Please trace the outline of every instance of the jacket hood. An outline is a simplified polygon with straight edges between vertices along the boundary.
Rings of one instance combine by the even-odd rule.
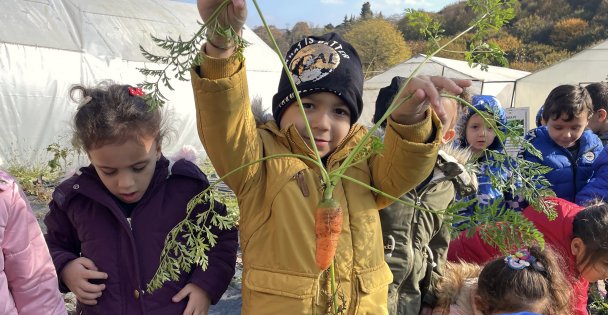
[[[440,171],[444,177],[452,181],[457,192],[462,197],[476,194],[478,187],[478,179],[476,174],[470,165],[472,153],[468,148],[462,148],[454,147],[450,143],[442,145],[438,153],[438,157],[435,169]]]
[[[541,127],[542,125],[542,117],[544,106],[541,106],[538,111],[535,118],[536,126],[537,127]]]
[[[507,120],[506,114],[499,101],[494,96],[488,95],[476,95],[472,97],[471,104],[479,111],[488,113],[497,119],[497,126],[502,132],[506,132]],[[476,112],[467,106],[456,126],[457,138],[455,144],[464,148],[468,147],[469,145],[466,139],[466,125],[468,121]],[[487,149],[498,151],[504,151],[504,148],[500,144],[498,137],[497,136]]]
[[[477,285],[477,278],[481,271],[482,267],[478,265],[462,262],[458,263],[446,262],[445,271],[444,275],[437,286],[436,294],[438,299],[436,308],[443,309],[450,309],[449,314],[458,314],[475,315],[480,314],[476,309],[473,302],[473,298]]]
[[[274,119],[272,114],[264,110],[262,100],[260,97],[254,97],[251,101],[251,107],[254,118],[257,126],[260,126],[270,121],[273,121]]]

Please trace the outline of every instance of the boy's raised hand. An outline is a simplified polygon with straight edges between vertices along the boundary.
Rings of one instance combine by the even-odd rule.
[[[445,120],[445,112],[442,106],[440,92],[445,90],[455,95],[460,94],[464,88],[471,85],[471,81],[463,79],[451,79],[440,76],[424,76],[420,75],[412,78],[401,94],[398,97],[402,99],[412,94],[412,98],[405,102],[391,114],[391,118],[396,122],[402,124],[409,125],[417,123],[425,119],[425,113],[430,105],[441,121]]]
[[[187,297],[188,301],[186,308],[183,313],[183,315],[207,315],[211,302],[210,298],[204,290],[198,286],[192,283],[187,283],[174,297],[173,295],[172,301],[176,303]]]
[[[207,34],[207,40],[210,44],[207,50],[207,54],[213,57],[226,57],[231,55],[234,50],[234,43],[228,42],[220,36],[216,36],[214,29],[215,25],[209,21],[210,18],[215,11],[225,0],[197,0],[197,4],[200,16],[208,27]],[[245,23],[247,16],[247,9],[245,0],[229,0],[230,2],[225,9],[223,9],[217,19],[219,26],[224,27],[230,26],[238,33],[240,33]]]
[[[76,297],[79,302],[88,305],[97,305],[97,299],[102,295],[102,291],[106,288],[105,284],[94,284],[88,281],[91,279],[107,279],[108,273],[100,272],[92,260],[85,257],[80,257],[69,262],[64,268],[61,274],[61,279],[70,290]]]

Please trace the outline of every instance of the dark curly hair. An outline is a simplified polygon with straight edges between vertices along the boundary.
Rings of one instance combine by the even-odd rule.
[[[75,147],[86,152],[110,143],[123,143],[134,138],[138,139],[148,136],[153,136],[160,146],[166,133],[164,117],[159,109],[151,110],[143,97],[131,95],[129,91],[130,85],[121,85],[105,82],[91,89],[80,85],[73,86],[69,92],[70,98],[80,104],[73,121],[74,134],[72,140]]]

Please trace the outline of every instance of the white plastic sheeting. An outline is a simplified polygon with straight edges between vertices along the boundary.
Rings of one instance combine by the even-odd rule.
[[[68,90],[74,84],[92,85],[108,79],[118,83],[135,85],[145,79],[136,69],[144,66],[145,60],[138,49],[140,44],[150,51],[160,53],[150,38],[151,34],[163,38],[167,36],[189,38],[199,29],[197,5],[166,0],[0,0],[0,112],[0,166],[14,159],[20,163],[45,163],[50,158],[45,148],[55,142],[67,148],[71,134],[71,121],[77,105],[68,99]],[[244,38],[252,44],[245,50],[250,96],[261,96],[265,108],[269,108],[282,70],[280,62],[274,51],[249,29],[245,27]],[[169,155],[188,143],[202,150],[196,129],[193,98],[190,83],[176,80],[173,84],[175,92],[162,91],[170,100],[165,106],[173,121],[174,136],[162,150]],[[148,67],[160,66],[147,63]]]
[[[568,59],[562,61],[542,70],[536,72],[518,80],[516,85],[515,102],[515,107],[530,107],[530,121],[534,121],[537,111],[543,104],[546,98],[552,89],[563,84],[579,84],[586,85],[593,82],[608,81],[608,39],[601,43],[584,50]]]
[[[529,72],[521,71],[502,67],[490,66],[487,71],[482,71],[479,66],[474,68],[470,67],[467,62],[458,60],[436,57],[432,57],[427,63],[422,66],[417,74],[422,75],[439,75],[454,78],[468,79],[473,80],[472,93],[494,95],[501,103],[505,108],[510,107],[515,83],[516,80],[529,74]],[[363,95],[364,109],[359,122],[370,126],[375,107],[375,102],[380,89],[389,85],[393,77],[398,76],[406,77],[410,76],[419,65],[423,62],[427,56],[420,54],[390,69],[385,72],[365,81]]]

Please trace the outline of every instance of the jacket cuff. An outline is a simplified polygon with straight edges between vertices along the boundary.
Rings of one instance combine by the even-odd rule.
[[[236,73],[241,67],[243,63],[236,54],[234,54],[227,58],[214,58],[209,56],[205,54],[205,48],[206,44],[204,44],[201,50],[200,54],[202,54],[202,61],[199,66],[194,68],[195,72],[201,77],[206,78],[210,80],[215,80],[230,77]]]
[[[426,115],[425,119],[418,123],[410,125],[405,125],[397,123],[389,117],[388,120],[388,126],[394,130],[403,140],[416,143],[428,143],[433,142],[436,140],[438,132],[435,132],[441,128],[441,123],[434,111],[429,108],[425,113]]]

